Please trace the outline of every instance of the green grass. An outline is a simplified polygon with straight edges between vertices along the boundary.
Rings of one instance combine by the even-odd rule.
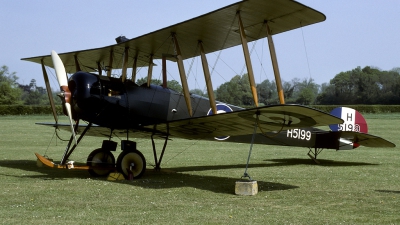
[[[0,120],[0,222],[6,224],[198,224],[400,224],[400,218],[400,153],[399,148],[368,148],[362,147],[353,151],[323,151],[319,157],[322,165],[315,165],[306,154],[308,150],[304,148],[297,148],[254,145],[249,172],[253,179],[258,180],[259,192],[256,196],[238,196],[234,194],[235,182],[243,175],[249,147],[247,144],[236,144],[181,140],[175,139],[169,142],[162,166],[165,170],[161,173],[149,172],[140,180],[115,182],[90,177],[87,171],[65,170],[57,170],[37,167],[34,152],[47,155],[59,161],[66,144],[60,141],[56,142],[51,128],[35,125],[34,122],[52,121],[51,116],[2,116]],[[383,137],[397,144],[399,134],[400,114],[370,114],[365,116],[369,126],[370,133]],[[71,159],[85,163],[88,153],[101,146],[101,138],[86,137]],[[148,164],[153,164],[150,140],[137,139],[138,147],[146,157]],[[68,132],[59,134],[68,139]]]

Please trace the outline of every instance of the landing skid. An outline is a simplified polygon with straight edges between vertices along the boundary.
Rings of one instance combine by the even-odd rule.
[[[35,153],[36,156],[39,161],[44,165],[51,168],[58,169],[67,169],[86,170],[94,169],[97,170],[115,170],[115,167],[98,167],[90,166],[74,165],[74,163],[75,162],[71,161],[65,164],[56,164],[45,157],[37,153]]]
[[[321,153],[323,149],[321,148],[314,148],[314,150],[310,148],[308,153],[307,154],[316,164],[320,164],[321,163],[317,160],[317,156]]]

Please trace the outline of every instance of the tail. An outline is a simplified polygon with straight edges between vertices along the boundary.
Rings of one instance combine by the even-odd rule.
[[[334,109],[329,113],[335,116],[339,117],[344,120],[344,124],[334,124],[329,126],[332,131],[337,132],[344,131],[348,131],[361,133],[368,134],[368,126],[364,118],[361,113],[353,109],[345,107],[339,107]],[[356,142],[349,141],[348,139],[340,138],[339,142],[339,146],[337,150],[348,150],[356,148],[360,146],[360,144]]]

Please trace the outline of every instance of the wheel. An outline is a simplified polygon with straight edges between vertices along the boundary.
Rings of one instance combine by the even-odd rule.
[[[100,169],[102,168],[96,169],[89,169],[88,172],[93,176],[107,176],[110,172],[114,171],[115,163],[115,158],[113,154],[110,151],[106,150],[100,148],[95,150],[90,153],[87,159],[87,166],[111,168],[112,169]]]
[[[143,155],[140,151],[134,150],[124,150],[118,157],[116,167],[117,165],[117,170],[121,173],[128,179],[129,175],[128,171],[131,170],[133,174],[133,178],[140,178],[144,173],[146,169],[146,163],[145,159]]]

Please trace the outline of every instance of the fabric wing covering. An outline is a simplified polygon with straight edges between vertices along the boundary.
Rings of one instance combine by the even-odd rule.
[[[292,0],[244,0],[195,18],[158,30],[129,40],[121,43],[100,48],[77,51],[59,54],[66,67],[66,70],[69,74],[75,72],[75,56],[79,60],[80,66],[83,71],[92,72],[97,70],[99,65],[107,65],[110,59],[110,55],[115,58],[120,57],[124,54],[125,48],[129,48],[128,67],[132,67],[134,58],[137,58],[137,67],[144,67],[149,65],[149,58],[152,54],[153,59],[161,59],[163,54],[174,54],[172,44],[171,35],[175,34],[178,39],[183,59],[191,58],[199,55],[197,48],[199,40],[203,43],[206,54],[239,45],[241,43],[239,34],[238,19],[237,13],[240,13],[244,26],[248,41],[249,42],[257,40],[266,36],[266,28],[265,23],[268,22],[272,35],[324,21],[325,15],[311,8]],[[52,61],[50,55],[41,56],[21,59],[24,60],[39,63],[43,60],[45,66],[53,67]],[[123,65],[114,63],[113,69],[119,69]],[[167,59],[174,61],[174,58]]]

